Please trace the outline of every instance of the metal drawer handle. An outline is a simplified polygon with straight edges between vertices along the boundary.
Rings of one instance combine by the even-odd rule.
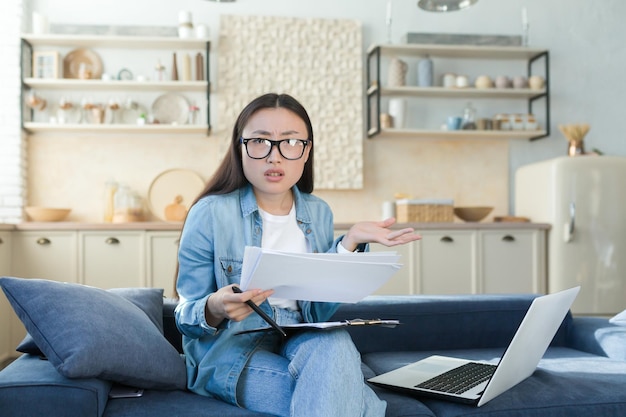
[[[105,242],[106,244],[111,245],[116,245],[120,243],[119,239],[118,239],[114,237],[110,237],[105,240]]]
[[[502,237],[502,241],[509,242],[513,242],[515,241],[515,237],[510,235],[506,235]]]
[[[37,239],[36,243],[40,245],[47,245],[51,244],[51,241],[47,238],[44,237]]]
[[[443,242],[449,243],[454,242],[454,240],[453,238],[448,236],[445,236],[441,238],[440,241]]]

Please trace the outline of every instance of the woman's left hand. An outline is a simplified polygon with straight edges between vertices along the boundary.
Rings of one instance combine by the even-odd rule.
[[[365,243],[379,243],[389,247],[405,244],[413,241],[421,239],[420,235],[415,233],[414,228],[406,228],[395,230],[388,229],[397,221],[393,217],[377,222],[369,221],[355,223],[349,230],[344,237],[341,243],[347,250],[352,251],[356,249],[358,244]]]

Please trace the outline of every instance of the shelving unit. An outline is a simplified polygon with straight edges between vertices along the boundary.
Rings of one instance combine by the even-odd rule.
[[[135,133],[203,133],[210,134],[211,127],[210,120],[210,42],[206,39],[184,39],[169,37],[118,36],[82,35],[64,35],[52,34],[40,35],[24,34],[22,38],[21,58],[22,66],[22,103],[24,103],[26,95],[30,89],[54,91],[123,91],[146,92],[206,92],[207,109],[206,114],[206,123],[201,125],[177,125],[155,124],[149,125],[113,124],[63,124],[33,122],[33,110],[23,105],[22,112],[22,128],[29,133],[59,132],[63,131],[74,132]],[[205,81],[163,81],[109,80],[92,79],[86,80],[58,78],[33,78],[31,65],[34,48],[51,46],[62,47],[138,49],[143,50],[196,50],[205,52]]]
[[[379,135],[394,137],[462,138],[468,139],[479,138],[526,139],[535,140],[548,136],[550,132],[549,54],[548,50],[520,47],[404,44],[406,45],[373,45],[367,52],[367,130],[369,138]],[[528,104],[528,113],[533,113],[533,104],[540,99],[545,99],[545,130],[525,130],[516,131],[510,130],[491,131],[487,130],[474,131],[470,130],[448,131],[429,129],[382,129],[380,123],[381,97],[441,98],[446,99],[513,99],[526,100]],[[545,88],[541,90],[523,89],[495,89],[424,87],[407,86],[399,87],[385,87],[381,82],[381,62],[383,57],[403,56],[412,57],[429,56],[435,58],[508,60],[527,60],[527,74],[529,78],[532,74],[533,65],[539,60],[544,60]]]
[[[176,133],[181,134],[199,134],[206,133],[206,126],[202,125],[190,125],[158,124],[139,125],[127,124],[73,124],[69,123],[63,124],[58,124],[31,122],[25,122],[23,127],[26,132],[30,133],[63,132],[67,133],[72,132],[79,133],[81,132],[92,133],[167,133],[172,134]]]

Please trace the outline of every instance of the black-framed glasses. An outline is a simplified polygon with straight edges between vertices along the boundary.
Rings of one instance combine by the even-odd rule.
[[[299,160],[303,155],[307,146],[309,145],[310,140],[306,139],[293,139],[273,140],[261,138],[240,138],[240,142],[244,145],[248,156],[253,159],[263,159],[269,156],[274,146],[278,148],[280,155],[287,160]]]

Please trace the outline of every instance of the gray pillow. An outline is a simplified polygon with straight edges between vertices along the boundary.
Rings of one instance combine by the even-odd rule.
[[[186,385],[186,371],[184,361],[176,350],[163,336],[161,331],[139,307],[114,292],[82,285],[37,279],[5,278],[0,278],[0,284],[13,308],[40,349],[61,375],[71,378],[98,378],[147,389],[184,389]]]
[[[163,334],[163,289],[151,288],[116,288],[108,290],[130,301],[142,310],[154,324],[158,329]],[[16,351],[38,356],[44,356],[43,352],[39,348],[30,334],[27,334],[16,348]]]

